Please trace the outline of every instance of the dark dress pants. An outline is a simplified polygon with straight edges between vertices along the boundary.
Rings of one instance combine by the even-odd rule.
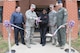
[[[22,43],[24,43],[24,31],[15,27],[14,28],[14,34],[15,40],[15,44],[18,44],[19,39],[18,41],[19,36],[18,38],[19,35],[19,31],[20,32],[21,40]],[[14,24],[16,25],[22,28],[23,28],[23,24]]]
[[[40,32],[41,44],[45,45],[46,43],[46,39],[47,27],[43,28],[45,27],[41,27],[40,30]]]
[[[59,44],[61,46],[65,45],[66,41],[66,28],[62,28],[58,31],[57,35]]]

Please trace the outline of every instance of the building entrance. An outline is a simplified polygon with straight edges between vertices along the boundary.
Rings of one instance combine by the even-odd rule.
[[[36,13],[38,17],[39,17],[42,12],[43,9],[46,8],[48,13],[49,13],[49,7],[47,6],[42,5],[44,6],[37,6],[37,8],[35,10]],[[38,27],[35,23],[35,32],[39,32],[39,24]]]

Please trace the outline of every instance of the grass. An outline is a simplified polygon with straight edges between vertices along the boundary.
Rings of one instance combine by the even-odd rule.
[[[72,47],[76,49],[78,52],[79,50],[79,53],[80,53],[80,36],[79,36],[77,40],[72,41]]]
[[[7,41],[3,40],[0,34],[0,53],[5,53],[8,49],[8,45]]]
[[[8,49],[8,41],[7,40],[3,40],[2,36],[0,34],[0,53],[5,53]],[[13,45],[12,42],[11,44]]]

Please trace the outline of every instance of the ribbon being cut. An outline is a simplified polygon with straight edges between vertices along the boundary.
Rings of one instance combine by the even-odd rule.
[[[72,19],[71,21],[62,25],[57,28],[53,34],[47,33],[46,36],[55,36],[58,30],[62,28],[62,27],[66,25],[70,27],[68,28],[72,28],[74,25],[75,23]]]
[[[69,23],[66,23],[62,25],[57,28],[53,34],[47,33],[46,36],[51,36],[52,37],[56,35],[59,29],[60,29],[64,26],[68,24]]]
[[[56,35],[59,29],[61,29],[62,27],[67,25],[69,27],[69,30],[71,30],[75,23],[73,20],[58,27],[53,34],[47,33],[46,36],[48,36],[53,38],[54,36],[56,36]],[[69,48],[71,47],[71,35],[69,35]],[[69,52],[71,49],[68,50]],[[71,32],[70,32],[71,33]],[[67,49],[66,49],[67,50]]]
[[[3,24],[6,28],[11,27],[12,26],[22,30],[24,30],[24,29],[20,27],[10,23],[8,20],[5,20]]]

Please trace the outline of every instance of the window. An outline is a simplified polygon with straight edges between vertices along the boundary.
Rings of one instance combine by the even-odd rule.
[[[2,20],[3,8],[4,7],[0,6],[0,23],[2,23]]]

